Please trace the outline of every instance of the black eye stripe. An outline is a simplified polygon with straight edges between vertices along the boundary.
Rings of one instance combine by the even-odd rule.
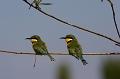
[[[74,38],[71,37],[66,37],[72,39]]]
[[[35,38],[30,38],[33,39],[37,39]]]

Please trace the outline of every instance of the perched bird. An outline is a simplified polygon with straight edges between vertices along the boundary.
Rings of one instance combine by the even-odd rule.
[[[82,61],[83,65],[87,65],[88,64],[86,60],[83,58],[82,53],[82,48],[80,44],[78,42],[74,35],[70,34],[66,35],[66,37],[62,37],[59,39],[65,39],[66,43],[67,43],[67,47],[69,54],[73,56],[77,59],[79,60],[80,59]]]
[[[52,5],[52,3],[41,3],[42,0],[34,0],[30,5],[29,10],[34,3],[36,5],[34,6],[38,9],[41,9],[39,5]]]
[[[33,48],[36,54],[43,55],[47,55],[49,57],[51,61],[55,61],[55,60],[48,52],[47,48],[45,44],[45,41],[44,43],[38,35],[34,35],[29,38],[25,38],[28,39],[31,41],[32,45]]]
[[[31,7],[31,5],[35,4],[35,5],[37,9],[41,9],[39,6],[39,5],[42,0],[34,0],[30,5],[29,10]]]

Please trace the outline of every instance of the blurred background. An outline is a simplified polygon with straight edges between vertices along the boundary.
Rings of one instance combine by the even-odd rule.
[[[111,58],[106,58],[106,60],[104,60],[100,61],[104,63],[102,64],[100,69],[101,73],[101,75],[103,78],[101,79],[120,79],[120,58],[115,58],[109,57]]]
[[[117,58],[110,57],[102,59],[101,58],[101,63],[102,63],[99,71],[101,76],[101,79],[120,79],[120,58]],[[57,69],[56,70],[56,74],[55,79],[74,79],[72,76],[73,72],[71,70],[69,63],[66,62],[66,64],[63,60],[59,65]]]

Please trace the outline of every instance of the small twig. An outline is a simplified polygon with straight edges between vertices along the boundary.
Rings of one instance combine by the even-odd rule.
[[[91,33],[105,38],[114,42],[120,44],[120,42],[117,41],[109,37],[98,33],[87,29],[81,27],[70,23],[64,21],[58,18],[56,18],[56,17],[45,12],[40,9],[38,10],[35,6],[31,5],[28,1],[27,3],[27,0],[22,0],[25,2],[29,5],[30,5],[34,8],[41,12],[42,13],[46,15],[59,21],[63,23],[74,27],[80,29]]]
[[[108,0],[108,2],[109,2],[112,7],[113,5],[113,4],[111,0]]]
[[[35,55],[35,61],[33,66],[33,70],[36,64],[36,53]]]
[[[112,9],[113,17],[114,22],[117,33],[119,38],[120,38],[120,35],[116,21],[115,14],[115,13],[112,1],[110,0],[107,1],[110,3]],[[103,2],[103,0],[100,1]]]
[[[120,34],[118,28],[115,17],[115,13],[114,9],[113,4],[110,0],[107,1],[110,3],[112,9],[113,17],[114,22],[117,33],[120,39]]]
[[[114,45],[120,46],[120,44],[115,43],[117,44]]]
[[[99,52],[95,53],[84,53],[81,55],[120,55],[120,52],[112,52],[114,53],[108,52]],[[40,54],[36,54],[33,52],[16,52],[4,50],[0,50],[0,52],[2,52],[14,54],[21,54],[34,55],[38,55]],[[52,55],[69,55],[69,53],[67,52],[48,52]]]

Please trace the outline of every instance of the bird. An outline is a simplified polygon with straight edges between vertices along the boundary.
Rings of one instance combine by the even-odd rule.
[[[33,50],[35,51],[35,54],[42,55],[47,55],[50,59],[52,61],[56,61],[48,52],[45,42],[42,41],[40,37],[41,36],[35,35],[34,35],[29,38],[25,38],[28,39],[31,41]]]
[[[29,10],[33,4],[35,4],[35,8],[39,10],[41,9],[39,5],[52,5],[52,3],[41,3],[42,0],[34,0],[30,5]]]
[[[39,6],[39,5],[42,0],[34,0],[30,5],[29,10],[31,7],[31,5],[35,4],[35,6],[37,9],[41,9]]]
[[[75,58],[79,60],[80,59],[82,61],[83,65],[87,65],[88,64],[86,60],[83,58],[82,53],[82,48],[80,44],[78,42],[76,38],[73,34],[69,34],[64,37],[58,38],[61,39],[65,39],[66,43],[67,43],[67,47],[69,54],[75,57]]]

